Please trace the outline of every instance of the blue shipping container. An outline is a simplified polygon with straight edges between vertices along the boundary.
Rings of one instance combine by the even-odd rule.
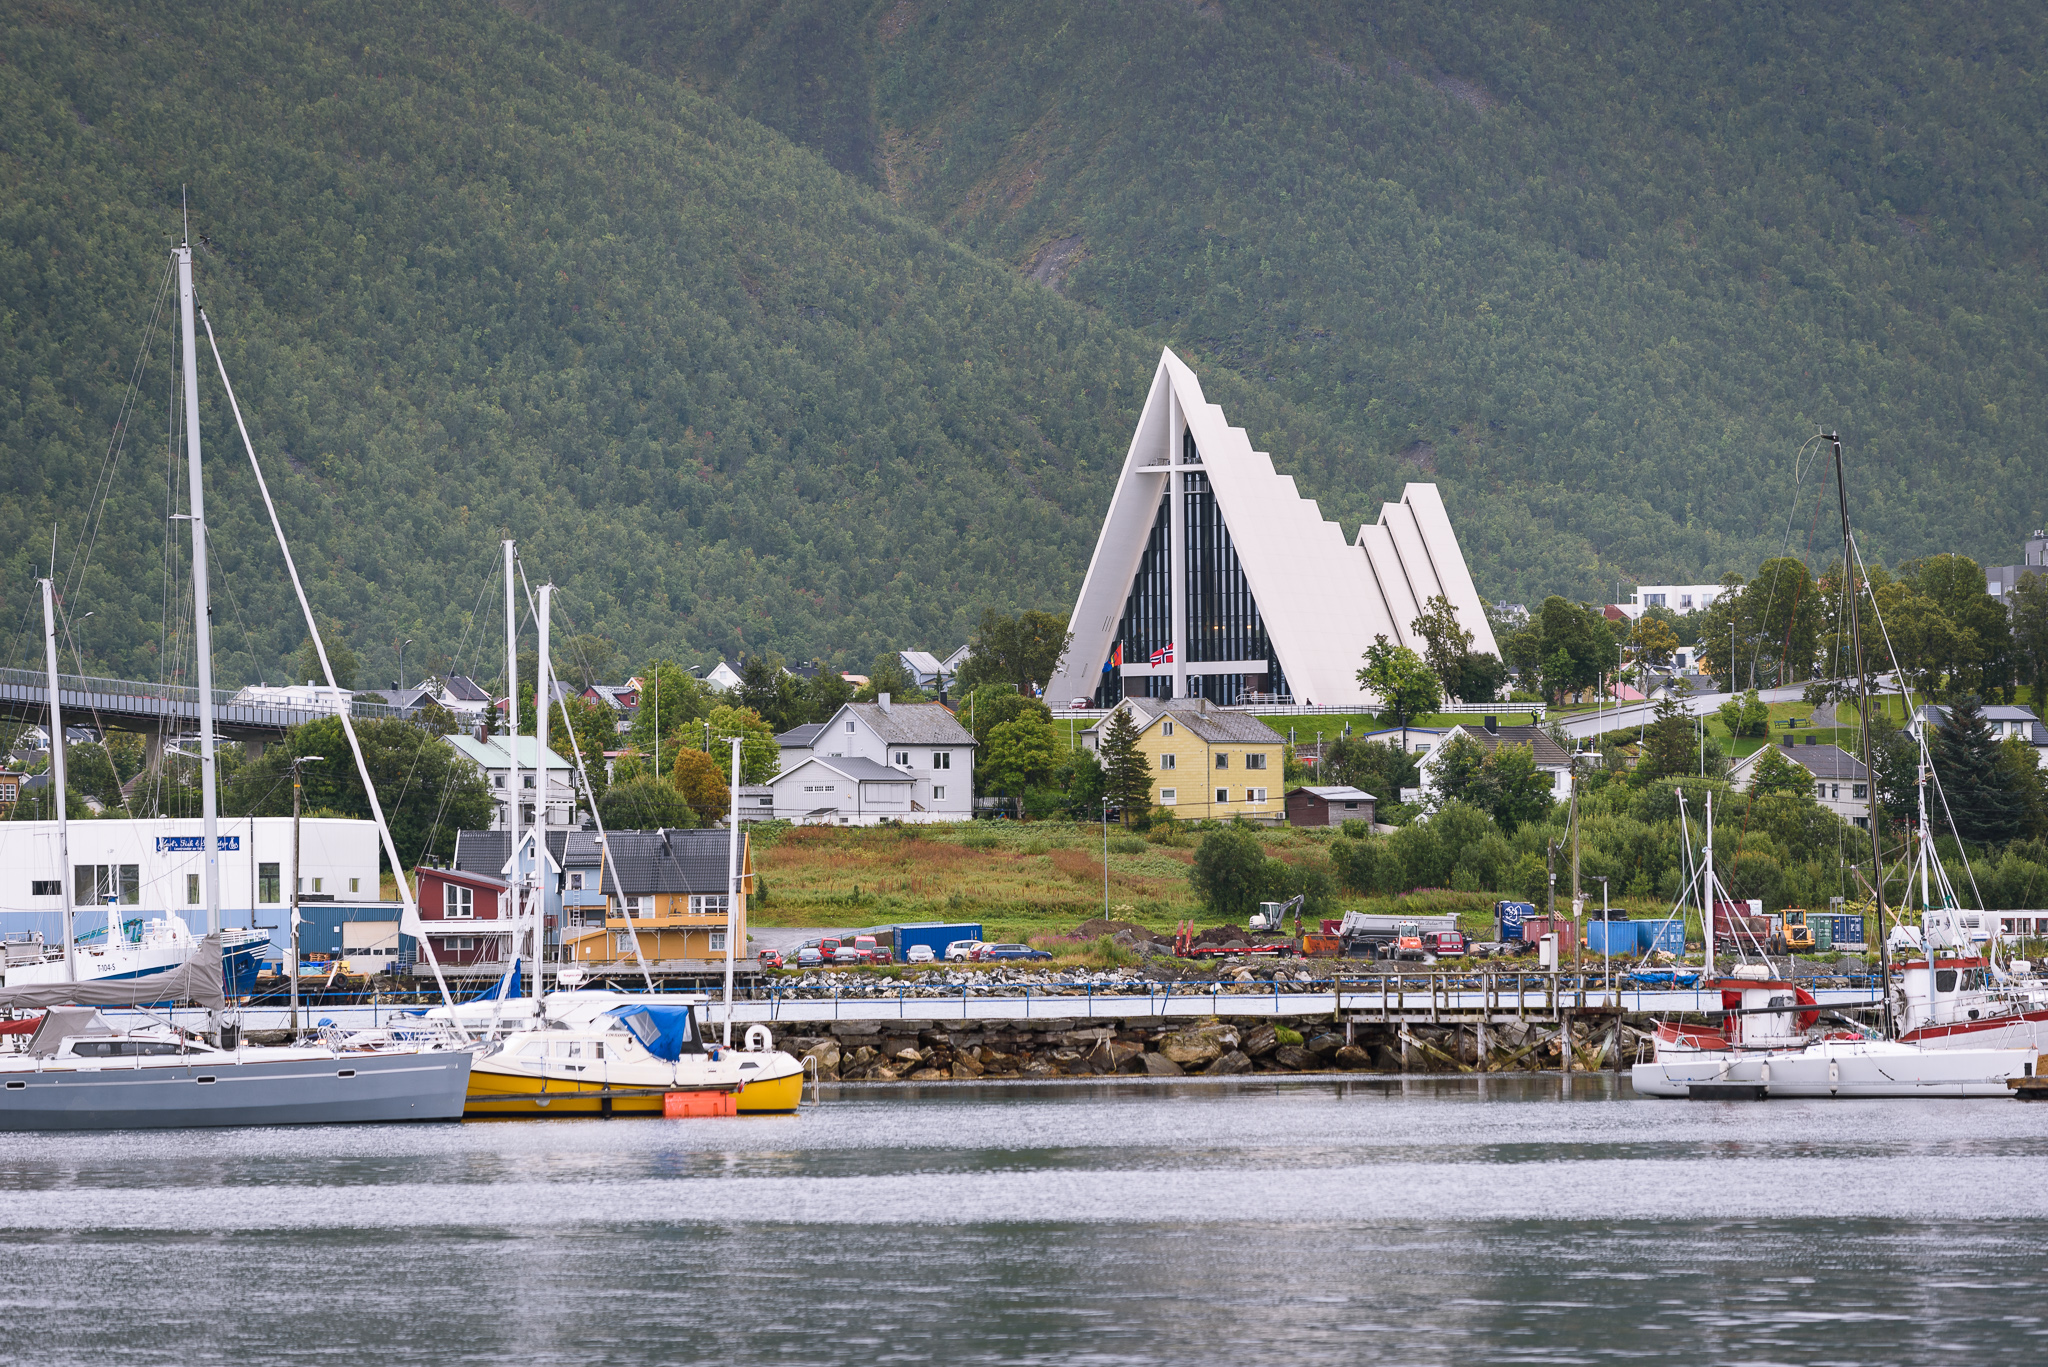
[[[1496,903],[1497,939],[1502,942],[1523,940],[1523,920],[1536,914],[1533,904],[1525,902],[1501,901]]]
[[[1867,942],[1866,937],[1865,918],[1861,915],[1828,913],[1824,918],[1832,923],[1832,935],[1833,945],[1838,948],[1863,948]]]
[[[1586,923],[1587,947],[1590,952],[1600,954],[1634,956],[1638,947],[1637,922],[1590,919]]]
[[[943,960],[948,945],[959,940],[979,940],[983,938],[983,926],[979,923],[920,923],[907,925],[901,924],[892,927],[895,938],[895,956],[897,963],[907,962],[908,951],[914,946],[921,944],[930,946],[935,960]]]
[[[1638,952],[1645,953],[1660,950],[1676,956],[1684,953],[1684,923],[1677,919],[1652,921],[1641,921],[1633,923],[1638,931],[1637,946]]]

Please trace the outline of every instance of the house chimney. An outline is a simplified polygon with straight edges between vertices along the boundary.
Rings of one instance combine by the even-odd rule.
[[[885,713],[889,712],[891,708],[891,694],[887,692],[881,692],[877,694],[877,701],[882,709]]]
[[[1484,728],[1488,733],[1497,735],[1499,730],[1498,716],[1493,715],[1484,716]]]

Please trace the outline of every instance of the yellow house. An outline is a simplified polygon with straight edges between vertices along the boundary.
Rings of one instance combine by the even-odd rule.
[[[1149,761],[1153,782],[1152,803],[1183,820],[1244,818],[1276,823],[1284,820],[1284,738],[1254,716],[1215,707],[1200,698],[1162,699],[1131,697],[1117,705],[1128,712],[1139,731],[1139,747]],[[1114,712],[1087,732],[1088,747],[1096,750]]]
[[[610,831],[598,853],[598,868],[564,870],[567,879],[587,904],[602,900],[603,929],[588,925],[563,935],[568,959],[585,964],[632,963],[636,935],[641,955],[651,963],[722,962],[727,953],[728,832],[721,830]],[[753,887],[750,840],[742,832],[739,890],[731,921],[735,957],[747,956],[747,902]]]

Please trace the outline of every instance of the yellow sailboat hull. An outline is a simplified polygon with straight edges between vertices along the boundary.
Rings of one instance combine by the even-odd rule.
[[[464,1112],[464,1119],[614,1116],[663,1116],[666,1094],[675,1091],[725,1091],[729,1088],[679,1086],[643,1087],[627,1082],[599,1082],[497,1071],[482,1063],[472,1069]],[[744,1083],[738,1090],[737,1109],[742,1114],[789,1113],[799,1108],[804,1078],[800,1070]]]

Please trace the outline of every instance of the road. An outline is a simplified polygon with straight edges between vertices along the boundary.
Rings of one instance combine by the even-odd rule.
[[[1560,722],[1566,734],[1575,738],[1589,738],[1614,730],[1644,726],[1654,719],[1654,703],[1624,705],[1588,714],[1576,714]],[[1712,715],[1722,703],[1740,695],[1725,693],[1692,694],[1678,701],[1680,709],[1686,715]],[[1787,687],[1758,690],[1759,699],[1766,703],[1797,702],[1804,698],[1805,684]]]

